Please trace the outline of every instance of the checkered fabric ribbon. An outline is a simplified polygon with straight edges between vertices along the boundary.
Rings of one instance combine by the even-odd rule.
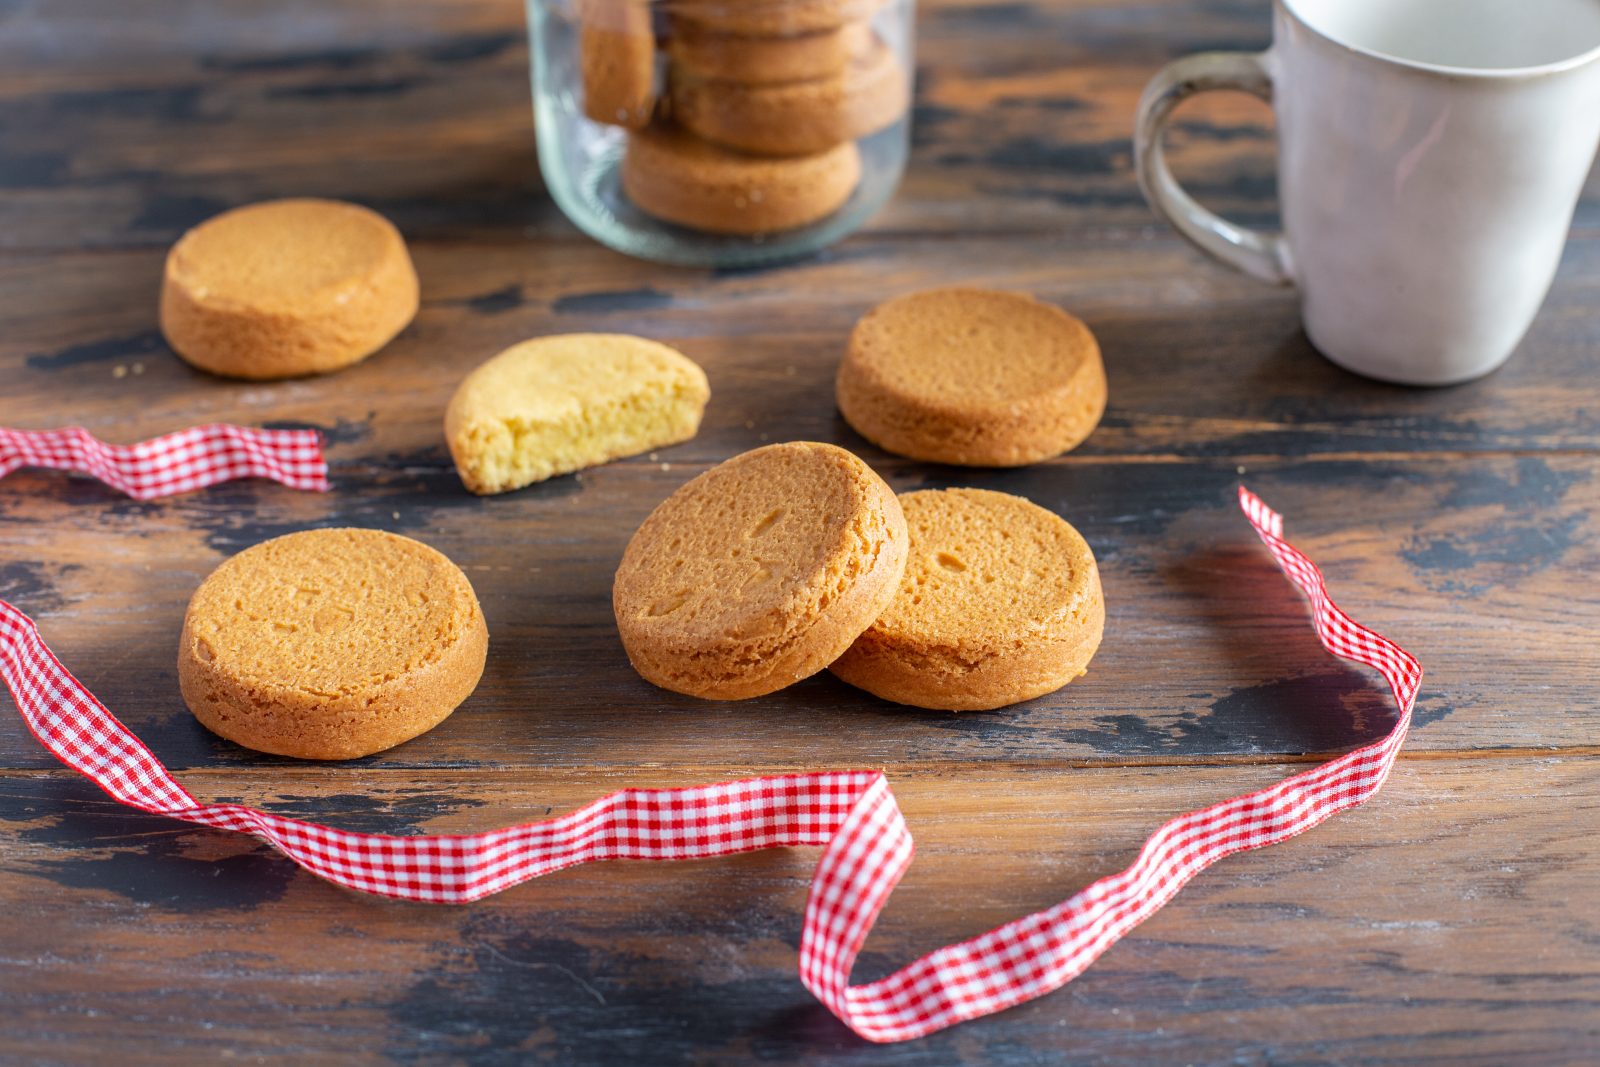
[[[365,892],[417,901],[463,903],[576,864],[609,859],[687,860],[778,846],[823,846],[805,912],[798,970],[804,985],[856,1033],[878,1043],[910,1039],[1038,997],[1072,980],[1118,939],[1161,907],[1192,877],[1226,855],[1283,841],[1374,795],[1387,776],[1406,735],[1422,672],[1416,660],[1393,643],[1350,619],[1331,601],[1317,566],[1281,538],[1281,518],[1241,488],[1242,509],[1291,581],[1309,597],[1315,631],[1330,653],[1375,668],[1391,685],[1400,713],[1388,737],[1259,791],[1180,816],[1155,831],[1128,869],[1097,881],[1060,904],[925,956],[880,981],[849,986],[853,964],[876,918],[912,858],[913,842],[884,775],[873,771],[840,771],[770,777],[681,789],[624,789],[559,818],[479,834],[397,837],[338,830],[234,804],[201,804],[180,785],[145,746],[60,665],[26,615],[0,600],[0,669],[29,727],[47,748],[123,804],[199,824],[255,834],[319,877]]]
[[[232,479],[255,476],[271,479],[292,488],[325,491],[329,488],[319,434],[313,430],[263,430],[228,424],[213,424],[195,427],[127,446],[105,444],[80,426],[43,432],[0,428],[0,478],[21,467],[42,467],[83,472],[137,499],[147,500],[191,491]]]

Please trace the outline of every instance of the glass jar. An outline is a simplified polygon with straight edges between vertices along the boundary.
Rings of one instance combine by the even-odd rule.
[[[549,191],[568,219],[604,245],[642,258],[697,266],[748,267],[808,254],[854,231],[886,202],[899,183],[908,154],[913,56],[914,0],[527,0],[536,135],[541,169]]]

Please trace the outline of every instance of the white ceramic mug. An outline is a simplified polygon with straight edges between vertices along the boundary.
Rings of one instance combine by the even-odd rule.
[[[1306,334],[1324,355],[1352,371],[1389,381],[1439,385],[1469,380],[1497,368],[1520,342],[1549,289],[1600,134],[1600,0],[1274,0],[1274,40],[1266,53],[1202,53],[1170,63],[1152,80],[1140,102],[1135,140],[1139,180],[1149,201],[1182,235],[1208,254],[1255,277],[1298,286]],[[1263,234],[1230,223],[1200,206],[1177,185],[1163,156],[1161,136],[1176,104],[1194,93],[1216,89],[1242,90],[1272,101],[1277,115],[1282,236]]]

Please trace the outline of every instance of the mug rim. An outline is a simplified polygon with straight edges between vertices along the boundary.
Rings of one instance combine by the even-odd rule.
[[[1538,65],[1502,68],[1457,66],[1412,59],[1356,44],[1336,36],[1316,25],[1298,9],[1299,0],[1273,0],[1275,7],[1313,36],[1343,50],[1383,62],[1429,74],[1464,78],[1514,80],[1548,76],[1580,68],[1600,59],[1600,43],[1577,55]]]

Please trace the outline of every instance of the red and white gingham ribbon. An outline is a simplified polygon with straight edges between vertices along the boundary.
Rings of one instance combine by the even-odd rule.
[[[25,465],[83,472],[138,499],[147,500],[200,489],[223,481],[252,476],[267,478],[293,488],[321,491],[329,489],[319,433],[314,430],[263,430],[228,424],[210,424],[187,429],[128,446],[105,444],[80,426],[48,431],[25,431],[0,428],[0,478]]]
[[[852,964],[883,905],[912,858],[913,841],[882,772],[841,771],[768,777],[682,789],[624,789],[559,818],[477,834],[398,837],[338,830],[239,805],[199,803],[178,783],[146,747],[61,666],[26,615],[0,600],[0,669],[28,726],[47,748],[123,804],[199,824],[255,834],[316,875],[353,889],[415,901],[465,903],[572,865],[607,859],[685,860],[778,846],[823,846],[806,907],[798,966],[803,984],[859,1035],[879,1043],[910,1039],[1041,996],[1069,982],[1123,935],[1160,908],[1194,875],[1228,854],[1280,842],[1377,793],[1405,738],[1422,673],[1416,660],[1393,643],[1350,619],[1331,601],[1317,566],[1281,538],[1281,518],[1241,487],[1240,506],[1289,578],[1309,598],[1316,632],[1330,653],[1374,668],[1388,681],[1400,709],[1397,724],[1387,737],[1262,790],[1177,817],[1155,831],[1128,869],[1094,883],[1060,904],[925,956],[880,981],[850,987]]]

